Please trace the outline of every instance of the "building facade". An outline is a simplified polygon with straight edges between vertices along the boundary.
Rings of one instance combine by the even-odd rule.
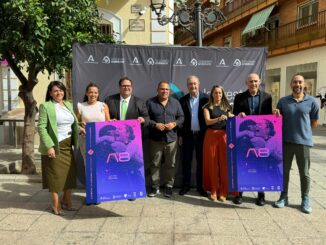
[[[326,1],[322,0],[221,0],[219,6],[227,20],[215,29],[206,33],[203,43],[206,46],[247,47],[268,47],[268,55],[266,69],[266,75],[263,79],[263,83],[266,91],[272,94],[274,107],[280,97],[290,94],[290,88],[289,83],[292,76],[297,73],[303,74],[306,80],[307,86],[307,92],[316,97],[320,92],[323,97],[326,89],[326,71],[324,67],[326,66]],[[183,45],[194,45],[194,41],[191,36],[183,36],[176,30],[175,43]],[[321,111],[321,118],[320,123],[326,124],[326,114],[324,110]],[[205,6],[209,5],[209,1],[203,1]]]
[[[150,9],[150,0],[133,0],[127,1],[105,0],[98,0],[98,10],[101,17],[101,31],[106,34],[114,36],[116,42],[131,45],[173,45],[174,39],[174,29],[172,24],[164,26],[160,26],[157,21],[157,16]],[[0,62],[0,116],[6,116],[10,115],[21,121],[24,115],[24,105],[18,94],[20,83],[18,79],[5,61]],[[21,144],[22,127],[23,123],[17,121],[17,123],[0,123],[0,144]],[[44,74],[40,73],[38,77],[39,82],[34,89],[34,96],[38,105],[44,102],[46,89],[50,81],[55,80],[59,80],[58,74],[49,74],[45,72]],[[68,89],[68,97],[71,98],[71,73],[67,72],[61,81],[65,83]],[[167,0],[165,10],[163,14],[171,15],[174,9],[174,0]],[[38,144],[38,136],[36,135],[34,144]]]

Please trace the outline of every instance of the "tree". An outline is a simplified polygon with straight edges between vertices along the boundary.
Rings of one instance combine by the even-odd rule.
[[[0,59],[6,59],[11,68],[20,81],[19,96],[23,101],[25,108],[22,150],[22,173],[27,174],[35,173],[34,153],[35,117],[37,113],[37,103],[33,96],[33,89],[38,83],[37,75],[47,70],[49,74],[54,73],[62,74],[63,69],[67,69],[71,68],[72,60],[72,45],[76,42],[82,43],[97,42],[113,42],[112,37],[105,37],[101,35],[99,25],[100,18],[98,12],[96,4],[96,0],[56,0],[52,1],[44,0],[1,0],[0,5]],[[27,76],[21,71],[26,68]]]

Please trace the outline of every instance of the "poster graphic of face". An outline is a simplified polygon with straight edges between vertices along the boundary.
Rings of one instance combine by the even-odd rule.
[[[283,187],[283,169],[282,146],[282,118],[271,115],[266,115],[262,116],[256,116],[236,117],[228,120],[227,127],[228,154],[229,188],[234,191],[281,191]]]
[[[138,120],[124,120],[122,121],[117,121],[90,123],[86,125],[86,150],[87,154],[86,159],[86,199],[87,203],[92,203],[119,200],[141,198],[146,197],[143,154],[142,147],[141,128]]]

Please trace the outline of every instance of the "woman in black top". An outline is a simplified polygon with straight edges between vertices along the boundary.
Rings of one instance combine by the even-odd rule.
[[[226,121],[228,117],[233,116],[231,113],[231,107],[226,97],[223,87],[216,85],[215,84],[211,90],[211,92],[208,103],[203,108],[204,117],[207,127],[204,141],[203,152],[203,182],[205,191],[210,192],[209,198],[214,201],[218,199],[223,202],[225,201],[228,193],[227,167],[226,144]]]

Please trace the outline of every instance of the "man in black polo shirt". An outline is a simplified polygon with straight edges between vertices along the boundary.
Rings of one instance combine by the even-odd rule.
[[[184,114],[180,104],[176,99],[169,97],[170,93],[170,88],[169,83],[165,81],[161,81],[158,85],[157,91],[157,95],[147,101],[148,112],[150,117],[149,126],[150,148],[151,146],[150,154],[151,164],[150,171],[152,184],[152,188],[148,195],[150,197],[154,197],[159,193],[160,181],[160,165],[163,156],[165,160],[164,169],[165,174],[164,183],[165,187],[164,196],[168,197],[172,197],[172,189],[174,184],[175,166],[177,147],[177,128],[182,126],[184,119]]]

